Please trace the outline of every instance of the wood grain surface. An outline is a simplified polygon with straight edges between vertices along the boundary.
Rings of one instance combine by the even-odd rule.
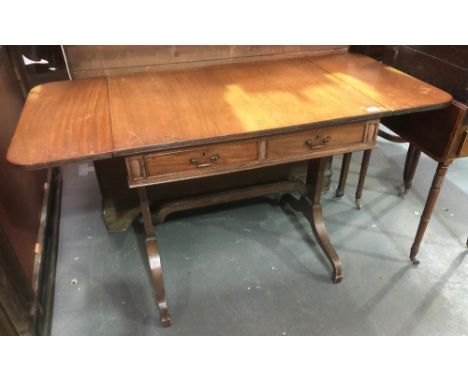
[[[244,62],[272,60],[297,57],[314,56],[335,53],[346,53],[348,47],[344,45],[244,45],[206,45],[202,46],[190,45],[163,45],[155,46],[127,45],[97,46],[69,45],[65,47],[73,80],[77,79],[113,75],[120,75],[141,72],[148,72],[172,70],[179,70],[223,64],[228,64]]]
[[[109,78],[109,92],[114,142],[114,153],[119,154],[223,140],[229,137],[248,137],[285,128],[298,127],[318,123],[368,117],[373,114],[380,114],[385,111],[378,103],[317,67],[306,59],[291,59],[278,61],[236,64],[184,71],[144,74]]]
[[[452,98],[451,95],[437,88],[387,65],[382,64],[366,56],[348,54],[329,56],[313,59],[315,64],[335,77],[352,86],[358,91],[368,96],[394,114],[406,111],[414,111],[437,107],[448,106]]]
[[[418,80],[366,57],[347,54],[339,54],[323,57],[312,57],[223,65],[174,71],[154,72],[105,78],[50,83],[33,89],[29,95],[8,154],[8,161],[26,167],[46,167],[74,160],[97,159],[149,150],[171,149],[259,136],[322,125],[368,120],[403,112],[441,107],[451,101],[450,95]]]
[[[113,150],[112,135],[109,111],[107,82],[105,78],[74,81],[64,81],[44,84],[34,87],[29,93],[14,135],[7,154],[7,158],[10,163],[25,167],[51,167],[68,161],[88,159],[101,159],[111,157]]]

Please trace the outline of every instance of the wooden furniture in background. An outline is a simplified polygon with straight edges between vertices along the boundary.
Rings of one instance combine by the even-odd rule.
[[[383,58],[384,62],[415,77],[419,78],[451,93],[455,99],[448,108],[407,115],[386,117],[381,120],[383,124],[398,135],[394,136],[379,131],[380,136],[395,142],[409,142],[410,145],[406,156],[401,193],[402,197],[410,190],[420,156],[421,151],[439,163],[432,184],[410,253],[411,260],[417,265],[416,256],[434,208],[448,168],[454,159],[468,157],[468,47],[462,46],[387,46],[384,50]],[[349,165],[350,156],[343,164],[340,185],[337,191],[338,196],[342,195]],[[362,194],[362,185],[359,183],[357,192]]]
[[[0,315],[4,317],[0,321],[0,326],[11,328],[2,332],[6,334],[34,334],[33,311],[34,300],[33,285],[33,277],[35,257],[35,246],[38,235],[43,196],[43,185],[46,179],[46,171],[42,170],[34,173],[26,173],[13,168],[6,160],[6,152],[14,132],[24,101],[20,87],[17,81],[5,47],[0,47],[0,219],[0,292]]]
[[[13,45],[8,47],[9,54],[19,82],[19,84],[24,95],[26,97],[30,89],[40,84],[50,82],[64,80],[68,78],[62,50],[60,45]]]
[[[47,334],[50,327],[53,297],[53,278],[55,270],[56,246],[58,235],[58,214],[60,202],[60,174],[54,170],[27,172],[19,170],[6,161],[7,148],[11,140],[24,103],[23,93],[20,82],[15,71],[15,63],[11,61],[6,47],[0,47],[0,228],[0,334]]]
[[[25,173],[14,169],[6,160],[8,146],[13,136],[24,102],[19,86],[17,82],[5,48],[3,46],[0,50],[0,162],[1,169],[0,174],[0,196],[2,213],[0,215],[0,222],[9,238],[27,279],[32,279],[34,259],[34,246],[36,241],[43,195],[43,184],[46,179],[46,171],[40,171],[32,173]]]
[[[391,46],[386,48],[384,58],[385,62],[415,77],[419,78],[452,94],[454,100],[448,109],[426,113],[410,118],[402,118],[384,119],[384,124],[410,143],[405,165],[403,194],[409,191],[421,151],[438,162],[438,166],[433,181],[411,250],[411,259],[417,263],[416,256],[431,216],[448,167],[456,158],[468,157],[468,46]]]
[[[31,285],[31,280],[28,280],[23,272],[17,256],[9,239],[3,227],[0,224],[0,336],[7,335],[30,335],[35,333],[33,316],[33,312],[35,297]]]
[[[308,161],[307,182],[290,181],[251,186],[248,190],[239,189],[189,201],[172,202],[168,212],[274,192],[298,191],[301,197],[298,201],[288,194],[282,201],[305,214],[316,238],[333,268],[333,282],[339,282],[342,277],[341,263],[326,233],[320,202],[320,196],[326,159],[335,154],[366,150],[374,147],[380,117],[444,107],[451,103],[450,95],[418,80],[362,56],[335,55],[316,58],[309,57],[250,63],[239,63],[156,73],[136,74],[44,85],[33,90],[29,96],[8,153],[8,159],[14,164],[27,168],[45,167],[92,158],[125,157],[129,188],[137,188],[145,230],[147,251],[154,287],[163,325],[170,325],[170,316],[165,296],[161,264],[152,220],[163,220],[167,213],[151,216],[146,188],[180,181],[232,174],[289,163]],[[41,150],[34,149],[34,142],[43,142],[45,136],[50,142]],[[40,134],[31,126],[42,126]],[[102,91],[103,82],[107,84],[108,92]],[[104,117],[107,108],[110,118]],[[50,125],[49,120],[58,122]],[[59,148],[53,142],[60,142]]]

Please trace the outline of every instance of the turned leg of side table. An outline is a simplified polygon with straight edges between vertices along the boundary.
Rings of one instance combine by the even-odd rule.
[[[352,156],[352,153],[345,153],[343,156],[341,171],[340,175],[339,184],[336,191],[336,197],[341,197],[343,196],[349,171],[350,164]]]
[[[412,145],[410,144],[405,161],[404,174],[403,173],[404,183],[400,191],[400,196],[405,196],[411,188],[412,184],[412,181],[414,177],[415,171],[417,167],[421,153],[421,151],[417,149]]]
[[[416,256],[419,250],[420,244],[424,235],[426,229],[431,217],[432,213],[443,183],[448,167],[452,162],[440,162],[438,166],[435,174],[433,180],[420,221],[413,245],[412,246],[410,254],[410,259],[415,265],[419,264],[419,260],[416,259]]]
[[[161,325],[166,327],[171,325],[171,316],[170,316],[166,299],[163,279],[163,275],[159,253],[159,251],[152,222],[148,199],[146,189],[145,187],[139,187],[138,191],[146,239],[146,249],[150,267],[153,286],[155,291],[158,306],[160,313],[160,317]]]
[[[362,208],[361,201],[365,179],[366,177],[371,155],[372,151],[371,149],[363,151],[363,157],[360,170],[359,178],[357,187],[355,199],[356,206],[359,210]],[[346,153],[343,157],[342,166],[340,176],[339,184],[336,191],[336,196],[341,197],[343,196],[349,170],[352,153]]]
[[[359,209],[363,208],[362,207],[361,201],[363,190],[364,184],[367,173],[368,168],[372,151],[371,149],[364,151],[361,166],[358,183],[356,193],[355,199],[356,207]]]
[[[325,227],[320,199],[321,195],[324,171],[327,158],[311,159],[308,164],[307,183],[308,192],[298,200],[289,194],[285,194],[282,199],[282,204],[287,203],[294,209],[303,213],[310,223],[314,234],[318,242],[328,259],[333,269],[333,275],[332,279],[335,284],[342,280],[342,268],[341,261],[331,243]]]

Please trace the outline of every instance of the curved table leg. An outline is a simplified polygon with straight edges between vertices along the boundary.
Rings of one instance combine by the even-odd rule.
[[[352,153],[345,153],[343,156],[341,171],[340,175],[339,184],[336,191],[336,197],[341,197],[343,196],[349,171],[350,164],[352,156]]]
[[[356,207],[359,209],[363,208],[362,207],[361,201],[363,190],[363,188],[369,164],[372,151],[371,149],[364,151],[361,166],[358,183],[356,193],[355,199]]]
[[[334,283],[340,282],[343,278],[341,261],[329,239],[325,226],[323,218],[322,208],[320,204],[312,204],[311,200],[306,195],[303,199],[307,207],[305,214],[310,223],[315,236],[320,246],[327,257],[333,269],[332,279]]]
[[[307,179],[308,194],[303,195],[299,201],[289,194],[284,195],[281,200],[282,204],[287,203],[294,209],[303,213],[311,225],[312,230],[318,242],[329,261],[333,269],[333,275],[332,279],[334,283],[340,282],[343,278],[341,261],[329,239],[325,226],[323,218],[322,208],[320,204],[320,199],[322,188],[323,177],[326,160],[327,158],[314,159],[309,161]]]
[[[165,327],[170,326],[171,322],[171,317],[169,312],[165,294],[165,290],[163,280],[163,275],[159,253],[159,251],[151,218],[148,199],[145,187],[140,187],[138,190],[143,221],[146,239],[146,249],[150,267],[153,286],[155,291],[158,306],[160,313],[160,317],[161,325]]]
[[[419,264],[419,260],[415,259],[419,249],[421,242],[430,219],[436,202],[445,177],[448,167],[451,164],[442,162],[439,163],[435,174],[433,180],[431,188],[427,198],[423,213],[422,214],[414,242],[411,249],[410,255],[410,259],[415,265]]]

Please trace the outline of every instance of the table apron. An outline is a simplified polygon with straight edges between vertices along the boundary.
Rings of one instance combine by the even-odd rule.
[[[264,167],[296,162],[350,152],[370,149],[375,146],[378,129],[379,121],[374,119],[371,121],[309,129],[297,132],[277,134],[255,139],[238,139],[215,144],[200,145],[184,149],[152,152],[130,155],[125,158],[128,176],[128,185],[132,188],[231,173]]]

